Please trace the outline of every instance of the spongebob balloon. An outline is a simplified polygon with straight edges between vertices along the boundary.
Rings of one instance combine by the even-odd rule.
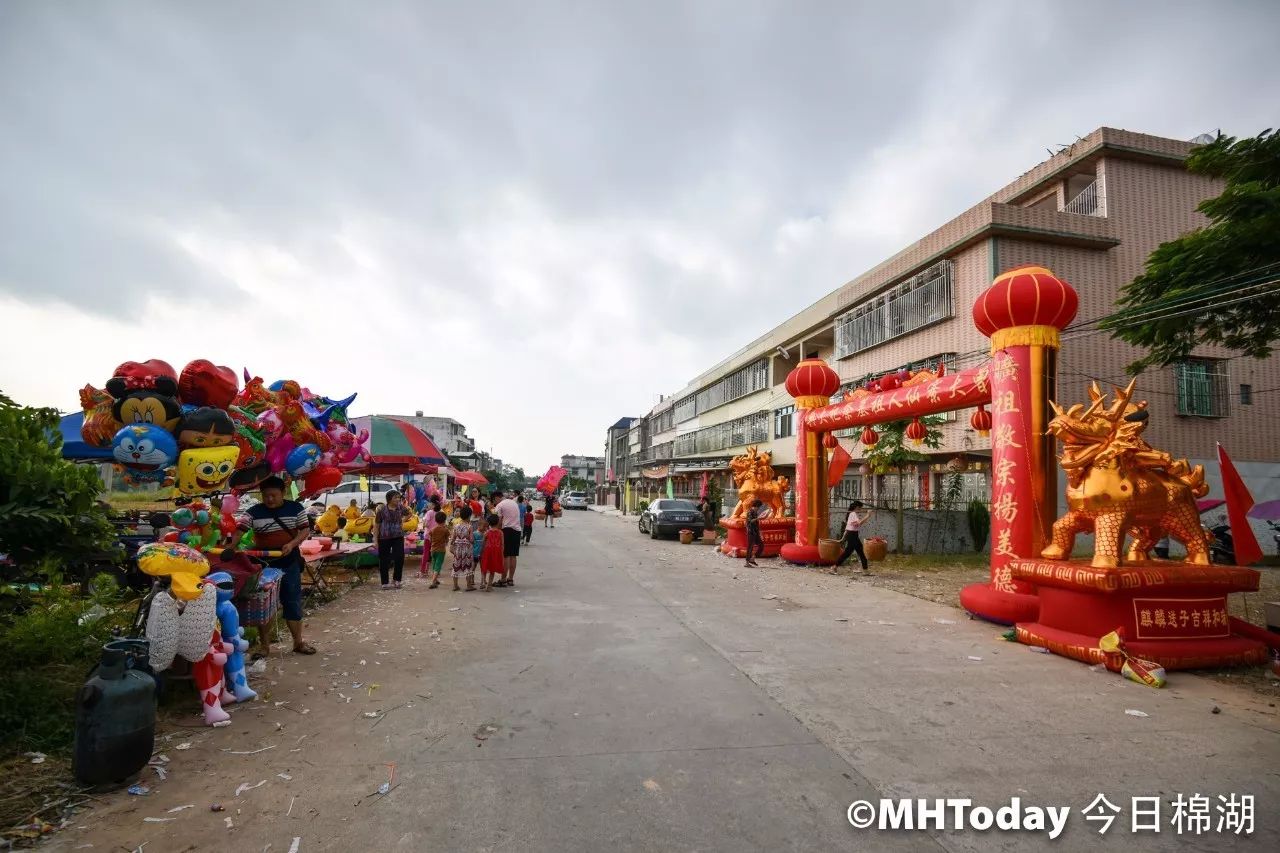
[[[229,479],[234,472],[240,450],[235,444],[224,446],[186,449],[182,451],[178,458],[176,486],[181,493],[188,495],[207,494],[226,490]]]

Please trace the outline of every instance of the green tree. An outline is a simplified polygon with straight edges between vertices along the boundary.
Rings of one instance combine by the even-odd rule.
[[[508,487],[506,478],[498,470],[490,469],[481,472],[488,482],[490,490],[497,490],[506,491]]]
[[[1198,344],[1215,343],[1256,359],[1268,356],[1280,334],[1280,180],[1280,135],[1269,129],[1253,138],[1240,139],[1224,136],[1193,150],[1185,163],[1189,172],[1225,180],[1223,193],[1197,206],[1212,224],[1159,246],[1148,258],[1145,272],[1122,290],[1118,311],[1100,324],[1119,338],[1146,350],[1147,354],[1127,368],[1135,374],[1150,366],[1165,365],[1187,358]]]
[[[874,446],[866,451],[866,460],[876,474],[897,473],[899,498],[896,507],[896,553],[902,554],[905,550],[904,533],[904,502],[902,498],[907,468],[910,464],[928,461],[929,456],[913,448],[915,444],[905,437],[905,433],[910,421],[900,420],[879,424],[879,440]],[[940,446],[942,434],[939,428],[944,421],[941,417],[933,416],[920,419],[926,428],[926,434],[919,446],[935,450]]]
[[[58,412],[54,409],[22,407],[0,393],[0,552],[8,553],[19,563],[55,571],[109,546],[113,532],[106,509],[96,502],[102,487],[94,466],[72,464],[62,459]]]

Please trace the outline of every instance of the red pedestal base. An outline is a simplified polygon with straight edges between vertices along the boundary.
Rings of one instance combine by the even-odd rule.
[[[777,556],[782,548],[794,539],[795,518],[780,518],[778,519],[762,519],[760,523],[761,535],[764,545],[764,551],[762,556],[769,557]],[[744,518],[726,518],[720,520],[720,525],[727,529],[726,541],[720,547],[721,552],[729,556],[742,558],[746,556],[747,541]]]
[[[990,583],[968,585],[962,589],[959,596],[962,607],[974,615],[985,620],[999,624],[1008,625],[1035,620],[1039,610],[1039,600],[1035,594],[1027,593],[1009,592],[999,589]]]
[[[820,555],[818,545],[802,545],[794,542],[790,542],[782,546],[779,553],[782,559],[790,563],[800,565],[833,565],[835,561],[823,559]]]
[[[1096,646],[1101,636],[1122,628],[1128,653],[1155,662],[1170,670],[1265,663],[1269,655],[1265,643],[1233,633],[1227,610],[1228,593],[1258,590],[1259,573],[1251,569],[1219,566],[1196,566],[1179,562],[1155,561],[1113,569],[1094,569],[1085,562],[1023,559],[1010,563],[1012,577],[1035,585],[1039,602],[1039,616],[1016,625],[1018,640],[1074,659],[1118,670],[1121,662],[1119,655],[1106,655]]]

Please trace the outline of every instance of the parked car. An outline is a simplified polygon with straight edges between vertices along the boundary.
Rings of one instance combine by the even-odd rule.
[[[368,484],[368,489],[362,488],[358,481],[342,483],[330,491],[317,496],[315,501],[326,506],[335,505],[344,510],[353,499],[362,510],[372,503],[385,503],[387,492],[400,489],[398,483],[382,480],[371,480]]]
[[[585,492],[577,491],[571,491],[563,496],[560,500],[561,505],[563,509],[577,509],[586,510],[588,507],[588,500]]]
[[[676,535],[682,529],[692,530],[696,538],[702,535],[705,525],[704,517],[692,501],[680,499],[659,499],[654,501],[641,513],[638,523],[639,532],[649,534],[654,540],[665,535]]]

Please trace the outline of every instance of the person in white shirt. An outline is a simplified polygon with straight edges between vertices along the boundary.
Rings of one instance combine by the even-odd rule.
[[[522,534],[519,506],[518,502],[506,496],[495,505],[494,512],[499,517],[504,543],[504,572],[502,578],[493,585],[497,587],[508,587],[514,585],[514,577],[519,553]]]
[[[872,515],[874,511],[869,511],[862,516],[858,513],[865,505],[860,501],[853,501],[849,506],[844,535],[842,540],[844,549],[836,565],[841,567],[850,555],[856,552],[860,560],[863,571],[868,571],[869,567],[860,536],[860,528]]]

